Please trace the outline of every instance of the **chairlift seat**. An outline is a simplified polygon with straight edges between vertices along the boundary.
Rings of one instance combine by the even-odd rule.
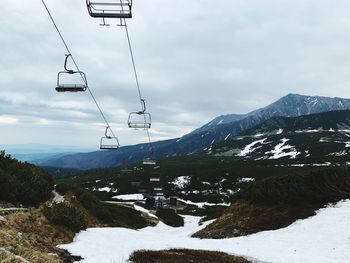
[[[59,92],[82,92],[86,91],[87,87],[86,85],[69,84],[64,84],[56,87],[56,91]]]
[[[151,120],[151,115],[150,113],[142,112],[131,112],[128,119],[128,124],[129,128],[138,129],[150,129],[152,121]]]
[[[59,92],[85,92],[88,87],[87,83],[87,79],[85,73],[80,71],[67,70],[66,66],[67,62],[67,58],[70,56],[67,56],[65,63],[65,67],[66,71],[62,71],[58,73],[57,78],[57,82],[56,91]],[[73,84],[69,83],[64,83],[64,77],[62,76],[71,76],[73,75],[79,75],[79,78],[83,78],[81,80],[82,83]]]
[[[86,0],[88,11],[91,17],[98,18],[114,18],[125,19],[132,18],[132,1],[126,0],[96,0],[94,1]]]
[[[116,138],[110,137],[102,137],[101,139],[100,146],[100,150],[115,150],[119,149],[119,144]]]

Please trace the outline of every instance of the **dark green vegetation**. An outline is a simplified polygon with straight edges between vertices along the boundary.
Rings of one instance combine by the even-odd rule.
[[[49,198],[53,187],[53,179],[46,171],[31,164],[19,162],[13,159],[2,150],[0,153],[0,202],[7,202],[15,204],[22,204],[26,206],[37,206],[42,202]]]
[[[272,230],[288,226],[296,220],[305,218],[314,215],[315,210],[319,209],[328,204],[336,202],[350,197],[350,170],[346,168],[329,168],[296,174],[271,177],[255,182],[249,184],[233,197],[233,205],[228,209],[224,213],[221,217],[212,224],[194,235],[201,238],[219,238],[245,235],[267,230]]]
[[[224,253],[217,252],[203,251],[199,250],[171,249],[173,250],[159,251],[137,251],[132,254],[129,260],[134,263],[192,263],[196,262],[205,263],[249,263],[249,261],[241,257],[232,256]]]
[[[161,208],[163,209],[159,209],[156,213],[156,217],[157,216],[166,224],[170,226],[177,227],[185,226],[184,225],[184,219],[175,212],[175,210],[171,209]]]
[[[148,226],[150,223],[143,217],[142,217],[140,212],[133,209],[129,207],[112,204],[104,203],[96,196],[92,193],[80,187],[75,185],[65,184],[60,184],[56,186],[58,192],[64,195],[73,197],[72,204],[75,201],[80,205],[90,214],[96,218],[100,222],[107,225],[112,226],[135,228],[142,228]]]
[[[53,224],[60,225],[66,227],[75,232],[79,232],[81,230],[86,229],[87,225],[87,220],[83,210],[78,207],[70,205],[71,204],[65,203],[61,203],[59,204],[53,204],[53,206],[46,210],[46,216]]]

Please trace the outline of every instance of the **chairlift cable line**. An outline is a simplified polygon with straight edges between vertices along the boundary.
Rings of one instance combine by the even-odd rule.
[[[142,95],[141,90],[139,79],[137,71],[135,59],[132,46],[129,32],[126,20],[124,17],[124,25],[128,43],[133,69],[135,77],[138,93],[141,105],[141,107],[144,107],[143,103],[144,103]],[[150,150],[152,155],[153,155],[153,147],[149,130],[147,127],[146,130],[148,138]],[[144,115],[145,121],[146,123],[146,118]]]
[[[78,65],[73,56],[68,45],[63,36],[48,7],[45,2],[45,0],[41,0],[41,1],[51,20],[64,45],[74,64],[78,72],[81,72],[79,66]],[[88,85],[87,84],[87,80],[83,77],[82,73],[80,73],[80,75],[87,87],[87,89],[98,109],[107,126],[107,127],[111,132],[114,137],[117,141],[119,145],[119,142],[115,134],[108,121],[92,91]]]

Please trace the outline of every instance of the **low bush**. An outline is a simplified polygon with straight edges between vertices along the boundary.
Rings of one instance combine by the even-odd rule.
[[[86,229],[87,225],[87,220],[85,215],[83,211],[77,207],[74,207],[66,203],[61,203],[59,204],[55,204],[45,210],[46,217],[53,223],[57,225],[64,226],[75,232],[85,229]]]
[[[163,209],[159,209],[156,213],[157,216],[166,224],[173,227],[179,227],[184,226],[184,221],[183,217],[182,217],[175,212],[175,210],[171,209],[161,208]]]

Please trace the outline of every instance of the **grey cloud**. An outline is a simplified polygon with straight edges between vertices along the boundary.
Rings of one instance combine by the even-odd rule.
[[[348,48],[350,41],[350,2],[343,0],[335,1],[323,0],[297,1],[277,0],[198,1],[176,0],[135,1],[134,18],[130,21],[129,26],[144,96],[154,119],[154,130],[152,134],[156,139],[178,137],[203,124],[218,115],[232,113],[244,113],[266,105],[290,92],[314,95],[349,97],[349,79],[348,74],[350,53]],[[39,1],[21,1],[3,0],[3,14],[0,18],[0,45],[2,52],[0,59],[0,115],[18,117],[19,122],[11,125],[1,124],[0,136],[10,143],[16,141],[18,130],[23,124],[22,140],[29,143],[36,141],[38,131],[46,133],[39,139],[49,143],[53,134],[60,134],[60,144],[94,145],[103,132],[103,123],[93,103],[87,94],[71,95],[56,94],[54,90],[57,72],[62,69],[65,51],[52,25]],[[109,120],[114,123],[123,144],[135,143],[145,140],[145,133],[130,131],[125,127],[128,112],[138,110],[139,106],[124,29],[119,27],[100,28],[99,21],[89,17],[82,0],[46,0],[54,15],[78,62],[86,73],[90,84]],[[17,131],[11,133],[13,125]]]

